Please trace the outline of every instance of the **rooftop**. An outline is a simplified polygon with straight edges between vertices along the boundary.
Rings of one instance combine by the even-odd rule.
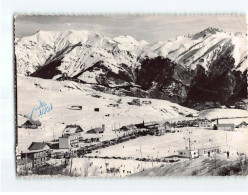
[[[46,142],[32,142],[28,149],[29,150],[43,150],[44,148],[47,144]]]

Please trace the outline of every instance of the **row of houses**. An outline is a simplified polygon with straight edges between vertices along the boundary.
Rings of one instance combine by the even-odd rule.
[[[145,130],[149,133],[147,134],[158,136],[163,135],[168,132],[172,132],[170,123],[168,122],[163,123],[151,122],[146,123],[142,122],[144,123],[136,124],[126,125],[121,127],[120,130],[122,131],[126,131],[137,132],[141,130],[143,131]]]
[[[172,126],[176,128],[185,127],[192,127],[206,128],[216,130],[234,131],[235,125],[232,123],[219,123],[218,120],[199,119],[194,119],[196,120],[189,120],[179,121],[175,123],[172,124]],[[243,121],[243,122],[236,126],[236,127],[248,127],[248,125],[247,123]],[[216,121],[217,121],[216,124],[212,124]]]

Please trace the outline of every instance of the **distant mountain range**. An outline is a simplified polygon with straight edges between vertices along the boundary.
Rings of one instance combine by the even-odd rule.
[[[240,33],[227,33],[220,29],[210,27],[196,34],[180,36],[166,41],[161,41],[153,43],[149,43],[143,40],[137,40],[129,35],[111,38],[88,31],[76,31],[72,30],[66,31],[40,31],[31,36],[15,39],[15,53],[17,72],[21,74],[47,79],[60,80],[64,80],[68,79],[83,83],[91,83],[95,89],[119,95],[125,95],[141,97],[147,97],[159,99],[165,99],[191,107],[195,107],[196,104],[204,104],[211,101],[213,105],[218,104],[224,104],[237,101],[247,97],[247,36]]]

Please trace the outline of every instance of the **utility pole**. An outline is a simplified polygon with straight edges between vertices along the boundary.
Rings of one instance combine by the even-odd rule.
[[[193,143],[190,138],[187,138],[188,142],[189,158],[191,160],[192,159],[191,154],[191,145],[197,141],[193,141]],[[185,138],[184,137],[184,139],[185,139]]]

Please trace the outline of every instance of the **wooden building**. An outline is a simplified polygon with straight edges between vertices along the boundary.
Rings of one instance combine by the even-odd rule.
[[[79,134],[84,131],[83,130],[79,125],[67,125],[62,133],[62,136],[67,135],[75,134]]]
[[[32,142],[28,149],[29,150],[25,152],[21,152],[21,159],[29,158],[32,162],[32,166],[33,168],[41,166],[46,164],[47,159],[48,160],[47,156],[48,152],[50,149],[47,143],[45,142]]]
[[[30,128],[35,129],[39,127],[40,125],[41,127],[41,122],[38,120],[36,120],[36,121],[32,119],[28,119],[21,127],[26,128]]]
[[[215,124],[214,126],[214,130],[221,130],[230,131],[234,131],[234,126],[236,125],[232,124]]]
[[[212,122],[210,120],[206,119],[198,119],[198,126],[201,128],[208,128],[212,127]]]
[[[237,128],[247,128],[248,127],[248,123],[244,121],[242,122],[235,127]]]

